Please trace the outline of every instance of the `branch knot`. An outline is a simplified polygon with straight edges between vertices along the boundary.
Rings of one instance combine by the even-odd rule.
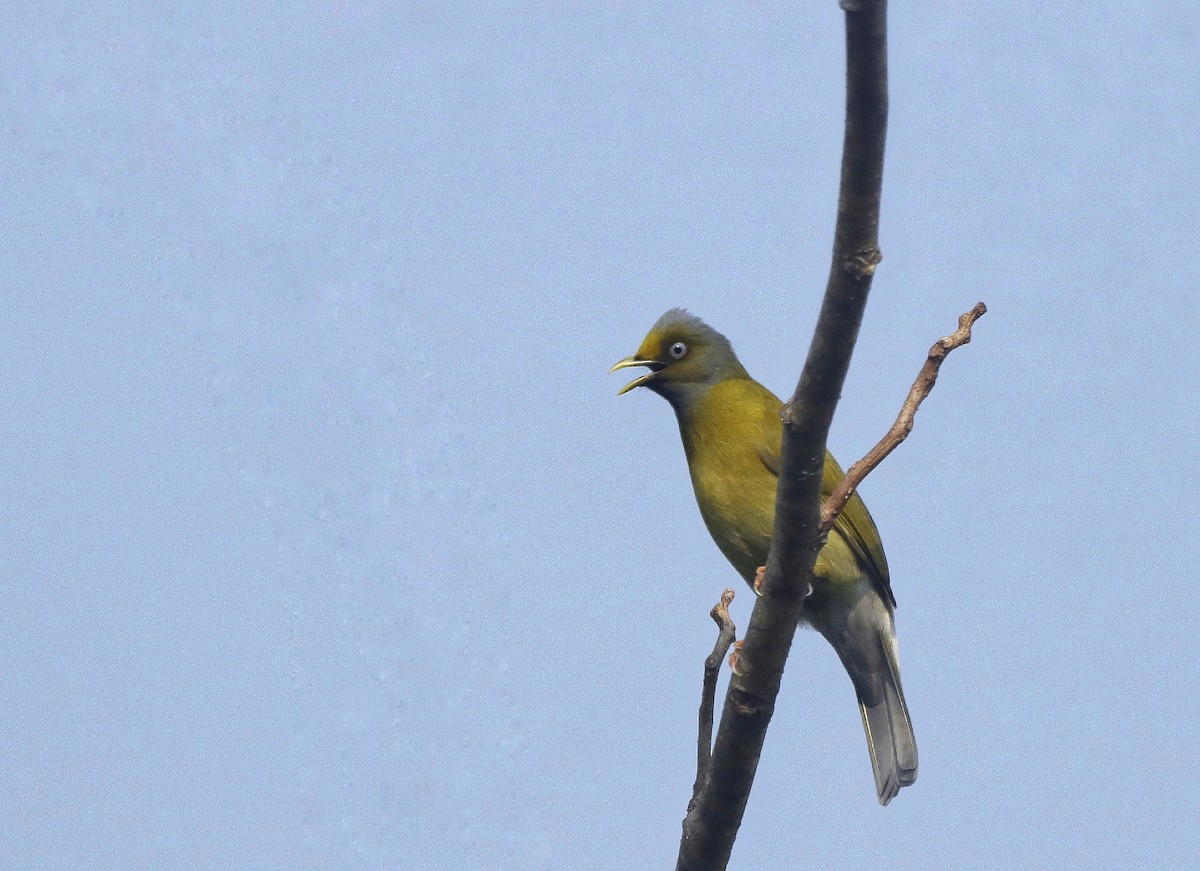
[[[858,250],[843,257],[842,266],[843,271],[854,281],[861,281],[873,276],[878,265],[882,260],[882,253],[876,246]]]

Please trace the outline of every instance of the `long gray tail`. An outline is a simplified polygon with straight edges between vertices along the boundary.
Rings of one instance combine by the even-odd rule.
[[[918,763],[915,740],[900,682],[893,645],[881,636],[880,641],[886,666],[872,674],[861,688],[855,680],[860,710],[872,762],[880,805],[887,805],[902,787],[911,785],[916,781]]]

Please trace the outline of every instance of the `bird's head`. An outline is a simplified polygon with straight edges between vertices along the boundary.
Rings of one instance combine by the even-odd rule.
[[[634,355],[617,362],[610,371],[634,367],[645,367],[649,370],[629,383],[619,391],[618,396],[638,387],[646,387],[667,399],[678,409],[690,398],[701,394],[714,384],[727,379],[749,377],[738,360],[729,341],[722,335],[686,310],[676,308],[665,313],[653,326]]]

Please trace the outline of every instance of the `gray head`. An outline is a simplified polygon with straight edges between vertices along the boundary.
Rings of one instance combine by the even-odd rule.
[[[613,370],[643,365],[650,370],[624,387],[620,393],[644,386],[666,398],[678,411],[691,400],[701,395],[714,384],[728,379],[749,377],[727,338],[682,308],[674,308],[662,315],[651,329],[634,355],[616,364]]]

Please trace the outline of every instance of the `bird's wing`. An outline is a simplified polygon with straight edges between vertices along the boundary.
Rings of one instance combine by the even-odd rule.
[[[868,509],[856,491],[836,520],[835,529],[845,539],[861,565],[867,568],[881,595],[894,607],[895,599],[890,586],[890,575],[880,536]],[[765,430],[759,453],[766,468],[777,478],[780,470],[782,425]],[[843,471],[831,454],[827,451],[821,486],[821,500],[826,499],[844,476]]]
[[[843,535],[861,564],[869,568],[875,583],[884,599],[895,607],[895,598],[890,586],[890,574],[880,535],[865,503],[856,491],[847,503],[835,522],[835,529]],[[827,450],[821,489],[821,499],[826,499],[841,481],[844,476],[843,470]]]

